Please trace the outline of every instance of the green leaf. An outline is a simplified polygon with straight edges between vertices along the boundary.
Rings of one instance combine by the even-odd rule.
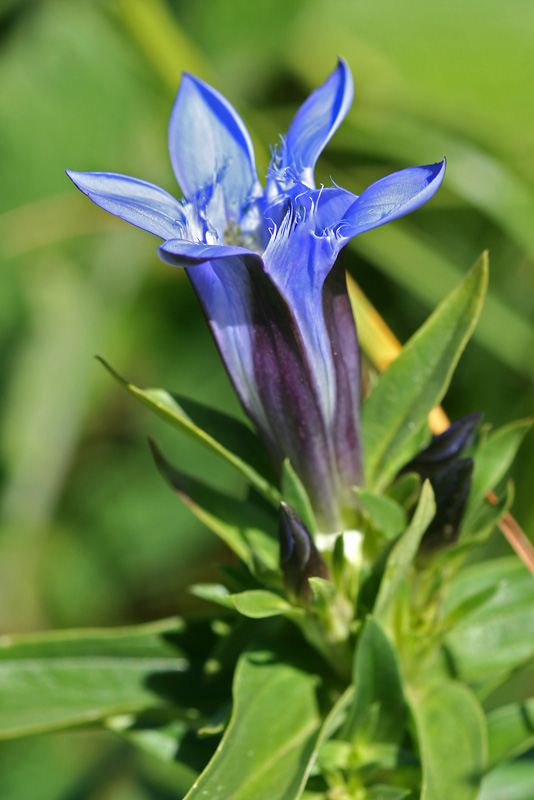
[[[311,576],[308,581],[311,590],[312,600],[312,607],[319,613],[327,612],[331,605],[337,593],[336,585],[329,580],[316,576]]]
[[[266,590],[249,590],[237,594],[229,595],[229,599],[237,611],[247,617],[258,619],[283,614],[302,614],[301,610],[297,609],[277,594]]]
[[[482,782],[482,788],[477,800],[534,800],[534,762],[530,760],[523,760],[501,765],[489,773]]]
[[[411,792],[397,787],[377,785],[367,790],[365,797],[365,800],[403,800],[411,795]]]
[[[487,716],[489,752],[489,764],[494,765],[500,762],[512,759],[534,746],[534,697],[523,702],[510,704],[493,710]]]
[[[183,720],[158,721],[151,718],[145,719],[141,715],[127,714],[110,718],[105,721],[106,727],[110,730],[131,742],[137,747],[164,761],[172,762],[176,759],[181,742],[190,729],[190,723]]]
[[[241,501],[229,496],[170,465],[162,455],[154,443],[150,442],[151,449],[158,468],[163,476],[196,516],[219,537],[253,570],[256,559],[263,561],[267,569],[276,570],[278,566],[278,543],[265,531],[276,530],[276,519],[269,506],[264,508],[250,500]]]
[[[233,606],[229,596],[229,591],[223,584],[195,584],[189,587],[189,592],[198,598],[229,608],[233,609]]]
[[[494,488],[507,472],[525,435],[532,425],[532,420],[527,419],[514,422],[506,425],[485,437],[475,455],[475,462],[469,499],[464,519],[463,530],[468,531],[475,527],[477,513],[485,504],[485,495]]]
[[[232,718],[217,752],[187,796],[187,800],[249,800],[295,800],[300,796],[307,777],[319,734],[321,723],[315,695],[316,677],[278,659],[275,654],[263,652],[244,653],[239,662],[234,679],[234,704]]]
[[[462,524],[458,545],[460,548],[466,543],[471,543],[476,544],[483,541],[488,538],[504,515],[511,507],[513,503],[515,494],[514,483],[511,481],[507,484],[505,492],[501,498],[494,504],[489,502],[486,498],[482,498],[481,503],[473,512],[468,519],[466,526],[465,521]],[[454,556],[454,549],[451,547],[451,555]]]
[[[382,624],[389,614],[396,595],[410,568],[417,553],[422,537],[435,513],[435,505],[433,492],[430,483],[426,481],[423,486],[418,504],[409,527],[392,549],[387,560],[386,567],[381,582],[374,608],[373,615]]]
[[[354,696],[344,730],[343,738],[347,738],[363,749],[365,754],[365,744],[399,744],[405,733],[406,710],[400,670],[396,652],[388,637],[375,619],[368,617],[357,645],[353,668]]]
[[[281,493],[282,499],[292,507],[300,517],[312,535],[316,529],[316,522],[314,513],[307,493],[299,477],[290,463],[289,459],[284,459],[281,484]]]
[[[127,628],[75,631],[26,636],[0,638],[0,739],[28,735],[101,720],[107,717],[167,705],[165,687],[169,681],[173,682],[178,694],[189,669],[189,660],[176,642],[176,637],[184,631],[184,625],[179,619]],[[190,693],[184,693],[184,706],[191,703]]]
[[[152,389],[144,390],[130,383],[116,372],[103,358],[97,357],[106,369],[126,390],[163,419],[215,454],[221,457],[241,473],[250,483],[255,488],[272,503],[277,506],[279,502],[279,493],[266,479],[240,457],[226,448],[218,441],[195,423],[181,406],[176,398],[164,390],[160,389]],[[188,406],[190,411],[198,410],[200,405],[189,401]],[[240,424],[232,419],[230,425],[232,432]],[[206,407],[202,407],[205,420],[207,416]]]
[[[423,771],[423,784],[421,800],[475,800],[478,795],[480,781],[485,768],[487,747],[484,715],[473,693],[461,683],[449,681],[429,686],[410,693],[410,702],[416,726]]]
[[[356,487],[355,490],[362,506],[369,515],[373,526],[388,540],[392,540],[406,528],[407,524],[407,519],[406,514],[401,505],[391,498],[387,496],[376,494],[360,487]]]
[[[468,566],[451,582],[445,608],[446,613],[454,612],[461,604],[488,588],[497,587],[496,591],[481,608],[475,611],[462,623],[458,624],[445,640],[447,649],[459,676],[464,680],[480,682],[498,674],[512,670],[534,654],[534,581],[523,563],[514,557],[506,557]]]
[[[419,496],[422,482],[420,476],[416,473],[406,473],[399,477],[387,490],[386,495],[403,507],[403,508],[408,509],[415,504]]]
[[[363,449],[366,455],[366,480],[370,490],[379,490],[386,486],[402,466],[414,453],[413,444],[432,409],[439,404],[446,391],[456,364],[477,322],[482,306],[487,284],[487,256],[483,255],[459,286],[434,312],[423,326],[407,343],[398,357],[383,374],[363,407],[362,414]]]

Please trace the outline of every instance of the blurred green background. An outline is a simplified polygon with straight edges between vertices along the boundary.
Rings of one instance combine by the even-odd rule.
[[[0,633],[59,627],[124,624],[184,612],[202,613],[183,590],[188,583],[213,576],[213,563],[227,557],[156,475],[145,441],[152,434],[173,460],[223,487],[235,479],[176,433],[169,432],[115,385],[92,356],[99,353],[124,375],[144,386],[162,386],[240,414],[185,275],[157,260],[155,239],[105,214],[72,187],[63,169],[118,171],[147,179],[177,194],[166,147],[166,126],[182,70],[190,70],[215,85],[234,103],[252,132],[260,171],[267,167],[269,150],[304,97],[333,70],[338,53],[346,58],[355,77],[355,102],[349,116],[321,159],[318,178],[357,191],[393,169],[439,160],[445,153],[449,164],[444,186],[430,204],[410,217],[354,240],[347,266],[394,331],[404,341],[486,247],[490,250],[491,290],[482,320],[460,366],[444,406],[452,418],[483,408],[487,422],[498,425],[532,413],[534,402],[534,7],[532,0],[450,0],[445,5],[411,0],[141,0],[5,0],[0,6],[0,287],[1,435]],[[7,800],[162,799],[179,796],[180,776],[137,754],[109,734],[84,733],[4,744],[0,749],[0,796]],[[514,512],[529,535],[534,536],[532,489],[534,440],[524,443],[514,471],[517,493]],[[492,542],[494,552],[508,549],[497,533]]]

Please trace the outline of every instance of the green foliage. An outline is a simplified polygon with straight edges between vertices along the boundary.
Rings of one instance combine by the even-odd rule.
[[[487,285],[487,258],[483,256],[458,288],[438,307],[427,322],[407,344],[400,355],[387,370],[363,406],[362,419],[363,446],[366,457],[366,479],[370,487],[384,489],[398,471],[415,453],[419,443],[417,437],[433,408],[439,404],[446,391],[456,364],[479,317]]]
[[[484,715],[472,692],[466,687],[456,682],[447,681],[416,690],[411,693],[411,704],[420,744],[423,775],[421,800],[447,800],[452,797],[462,800],[475,800],[479,794],[479,784],[486,765],[486,735]]]
[[[392,549],[388,557],[373,611],[377,619],[383,622],[390,617],[395,599],[412,565],[424,533],[435,513],[435,506],[432,489],[428,481],[423,486],[419,502],[409,527]]]
[[[1,699],[0,706],[0,739],[16,737],[101,721],[111,716],[165,705],[165,697],[158,688],[158,678],[163,678],[163,685],[173,683],[178,687],[190,665],[187,655],[172,639],[183,632],[184,624],[177,619],[128,629],[73,631],[64,633],[2,638],[0,650]]]
[[[354,695],[344,731],[346,737],[360,747],[364,754],[373,743],[388,744],[399,744],[404,736],[406,716],[406,709],[399,664],[395,650],[387,636],[380,626],[372,617],[367,617],[355,654],[353,673]]]
[[[241,656],[235,676],[232,718],[215,756],[187,797],[192,800],[208,796],[214,800],[246,800],[253,797],[259,800],[291,800],[300,794],[311,766],[321,723],[315,692],[316,678],[280,659],[273,653],[254,650]]]

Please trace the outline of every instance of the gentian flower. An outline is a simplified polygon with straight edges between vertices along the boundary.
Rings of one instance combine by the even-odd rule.
[[[359,412],[360,373],[358,344],[340,254],[349,239],[418,208],[434,194],[442,181],[445,162],[402,170],[373,183],[359,197],[337,186],[316,188],[313,176],[316,160],[348,111],[353,95],[352,77],[342,59],[333,73],[299,108],[280,147],[274,151],[264,190],[257,176],[252,143],[240,116],[220,93],[192,75],[184,74],[171,117],[168,138],[172,165],[185,197],[180,202],[152,183],[113,173],[67,172],[76,185],[101,207],[163,239],[158,252],[167,263],[185,268],[198,297],[225,366],[244,409],[260,433],[278,471],[287,457],[307,489],[321,532],[336,532],[352,525],[356,499],[351,487],[363,483]]]

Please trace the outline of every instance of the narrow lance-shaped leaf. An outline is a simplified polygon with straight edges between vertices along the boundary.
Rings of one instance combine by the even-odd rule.
[[[368,617],[356,649],[353,671],[354,694],[344,731],[343,737],[358,744],[368,745],[373,743],[388,744],[398,744],[404,736],[406,712],[402,682],[398,660],[393,646],[382,628],[372,617]]]
[[[487,716],[489,752],[489,761],[491,765],[514,758],[531,748],[534,744],[534,697],[525,701],[510,704],[494,710]]]
[[[126,390],[163,419],[211,451],[225,460],[241,473],[255,488],[273,504],[277,505],[279,500],[279,492],[259,472],[237,455],[226,448],[212,436],[195,424],[173,396],[164,390],[158,389],[143,390],[122,378],[104,359],[97,357],[106,369]],[[237,425],[236,421],[232,419],[232,425]]]
[[[184,708],[191,704],[191,689],[188,676],[190,665],[187,655],[180,647],[179,636],[184,631],[184,623],[178,619],[127,628],[62,632],[18,637],[2,637],[0,649],[0,739],[29,735],[102,720],[108,716],[164,706],[169,703],[164,687],[171,680],[176,696],[187,682],[188,688],[182,692]]]
[[[473,529],[477,515],[485,503],[485,495],[497,485],[507,472],[525,435],[533,424],[531,419],[517,421],[506,425],[488,435],[476,452],[471,491],[465,516],[463,530],[468,533]]]
[[[383,622],[388,618],[394,599],[414,560],[424,533],[433,517],[435,510],[435,506],[432,489],[427,480],[423,486],[419,502],[409,527],[393,548],[388,558],[373,611],[374,615],[378,621]]]
[[[269,569],[277,569],[278,549],[275,539],[269,536],[268,531],[276,529],[276,518],[267,513],[270,507],[261,508],[250,501],[240,500],[227,495],[195,478],[182,472],[168,463],[154,443],[150,442],[151,449],[157,466],[163,476],[195,515],[230,547],[253,570],[255,566],[255,559],[263,564]]]
[[[366,464],[366,479],[369,489],[380,489],[386,486],[400,469],[414,454],[414,443],[431,410],[439,404],[449,384],[454,369],[479,317],[487,285],[487,256],[483,255],[459,286],[435,311],[423,326],[406,345],[401,353],[382,376],[364,406],[362,414],[362,431]]]

